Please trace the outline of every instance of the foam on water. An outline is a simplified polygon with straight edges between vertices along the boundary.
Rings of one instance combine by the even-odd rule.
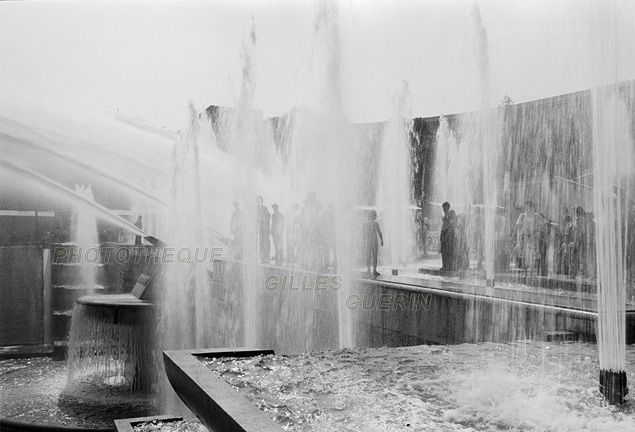
[[[56,362],[48,358],[0,360],[0,416],[5,419],[46,426],[64,426],[88,428],[111,428],[114,419],[153,415],[158,414],[158,408],[153,400],[145,395],[131,395],[129,387],[124,384],[118,384],[113,380],[107,381],[112,376],[106,373],[93,375],[93,379],[84,381],[71,389],[67,388],[67,366],[65,362]]]
[[[585,344],[553,344],[529,342],[512,344],[468,344],[438,347],[430,346],[364,350],[346,350],[291,356],[270,356],[231,360],[225,359],[206,360],[210,367],[222,376],[241,393],[288,430],[321,431],[340,430],[392,431],[411,430],[441,431],[472,430],[500,430],[625,431],[635,429],[635,409],[631,403],[620,409],[608,405],[597,390],[596,372],[598,363],[595,346]],[[628,357],[635,360],[635,350],[628,348]],[[632,377],[635,371],[629,367],[627,374]]]

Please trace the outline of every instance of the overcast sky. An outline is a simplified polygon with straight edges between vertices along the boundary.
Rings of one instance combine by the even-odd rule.
[[[303,70],[311,51],[315,0],[280,0],[180,1],[92,1],[72,2],[50,1],[0,2],[0,96],[27,94],[63,95],[102,108],[144,118],[151,124],[179,130],[187,113],[187,101],[192,99],[200,110],[209,104],[232,105],[240,68],[239,49],[249,30],[249,19],[253,15],[257,32],[256,106],[269,115],[276,115],[302,102]],[[413,117],[449,114],[470,108],[466,98],[466,60],[470,37],[467,13],[474,1],[454,0],[340,0],[342,62],[345,94],[350,117],[354,121],[385,120],[390,114],[391,97],[405,79],[411,87]],[[603,74],[622,79],[635,79],[635,0],[602,1],[568,0],[484,0],[479,2],[487,35],[493,99],[497,102],[506,92],[518,102],[589,88],[597,78],[598,63]]]

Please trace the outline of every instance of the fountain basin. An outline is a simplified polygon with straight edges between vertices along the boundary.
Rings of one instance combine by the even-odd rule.
[[[163,415],[159,416],[154,416],[133,418],[123,419],[119,419],[114,421],[117,432],[134,432],[134,427],[144,423],[151,422],[171,423],[174,422],[181,421],[184,419],[181,417],[177,417],[170,415]]]
[[[265,425],[274,418],[288,431],[334,430],[400,431],[405,430],[445,431],[450,430],[549,430],[554,429],[566,431],[592,430],[631,431],[635,426],[635,412],[632,403],[617,410],[607,404],[596,386],[598,366],[597,346],[589,343],[551,343],[536,341],[519,341],[514,343],[488,343],[447,346],[417,346],[400,348],[350,349],[301,354],[290,356],[268,354],[249,358],[241,356],[232,359],[221,357],[220,350],[176,351],[163,353],[170,381],[181,398],[189,397],[188,405],[202,422],[212,422],[216,414],[208,408],[220,397],[220,403],[238,410],[248,400],[263,410],[260,422]],[[628,346],[627,359],[635,359],[635,348]],[[630,365],[625,373],[631,378],[634,372]],[[219,382],[231,385],[228,389],[218,387]],[[259,430],[255,429],[224,429],[213,430]]]
[[[261,431],[280,432],[284,430],[246,399],[239,394],[221,378],[214,376],[211,372],[197,357],[201,356],[210,358],[231,357],[246,357],[273,354],[271,350],[236,348],[234,349],[223,348],[206,350],[177,350],[164,352],[163,356],[166,374],[173,388],[183,401],[210,431],[244,432]]]
[[[0,429],[4,432],[113,432],[115,429],[107,428],[86,428],[54,425],[42,424],[36,424],[8,419],[0,418]]]
[[[114,431],[113,420],[118,418],[157,414],[157,408],[154,401],[142,396],[132,397],[126,389],[120,389],[113,385],[99,388],[100,392],[88,392],[86,386],[79,392],[69,393],[66,386],[68,372],[66,363],[53,361],[49,358],[21,358],[0,361],[0,431],[58,431],[79,432],[86,431],[99,432]]]

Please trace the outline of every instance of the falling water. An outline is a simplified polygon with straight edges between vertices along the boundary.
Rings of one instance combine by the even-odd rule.
[[[239,327],[234,328],[232,334],[221,335],[225,340],[217,342],[225,346],[235,346],[239,345],[254,347],[258,345],[257,334],[257,327],[259,320],[257,305],[260,291],[258,287],[258,209],[255,204],[257,195],[264,195],[264,206],[271,206],[270,195],[264,186],[265,182],[259,182],[258,169],[261,173],[268,168],[267,148],[261,137],[265,136],[262,115],[254,109],[253,103],[256,81],[256,56],[257,38],[255,22],[252,18],[249,22],[247,34],[241,45],[240,54],[241,69],[233,108],[220,111],[212,135],[214,148],[224,148],[231,159],[232,168],[229,174],[230,182],[228,186],[232,199],[239,207],[234,215],[235,232],[232,232],[234,245],[232,258],[242,262],[235,264],[241,282],[242,314],[228,318],[242,322],[242,335],[238,335]],[[264,260],[262,264],[269,264],[268,260]],[[228,214],[232,212],[233,208],[227,210]],[[230,228],[229,220],[226,228]]]
[[[209,292],[207,284],[206,267],[192,258],[196,253],[209,250],[202,221],[201,204],[201,189],[199,173],[199,115],[190,103],[189,110],[189,122],[185,131],[175,144],[172,157],[173,165],[173,174],[171,190],[170,225],[167,232],[162,233],[162,238],[178,251],[174,262],[162,264],[165,277],[162,290],[163,302],[161,325],[163,330],[162,341],[165,349],[179,349],[200,347],[208,344],[210,328],[202,324],[208,314]],[[191,259],[186,259],[188,252]]]
[[[619,373],[625,371],[625,322],[626,276],[625,260],[626,256],[624,235],[628,224],[628,205],[631,194],[629,178],[632,174],[633,160],[632,156],[633,140],[629,128],[631,119],[627,108],[621,100],[617,86],[607,89],[594,89],[592,99],[593,111],[594,201],[595,223],[595,239],[597,252],[598,306],[598,346],[601,372]]]
[[[590,223],[586,235],[592,238],[595,233],[595,245],[587,241],[587,247],[591,253],[595,251],[597,264],[598,304],[598,323],[597,332],[600,374],[600,390],[611,404],[622,404],[624,396],[628,392],[625,368],[626,308],[627,271],[626,263],[628,243],[626,238],[632,238],[632,234],[628,232],[630,208],[632,201],[633,170],[635,160],[633,156],[635,145],[632,126],[634,95],[632,84],[618,84],[619,52],[621,41],[619,34],[620,22],[618,15],[625,4],[620,5],[616,2],[608,2],[596,11],[597,20],[611,23],[612,31],[608,34],[601,33],[593,42],[591,53],[595,69],[595,79],[601,82],[609,82],[609,86],[591,89],[591,105],[593,172],[594,224]],[[633,54],[632,41],[628,40],[629,54]],[[584,266],[593,265],[590,258]]]
[[[464,50],[464,81],[466,101],[474,111],[454,117],[451,124],[447,117],[440,117],[436,138],[435,176],[432,191],[432,200],[438,203],[448,201],[466,227],[461,228],[468,239],[468,245],[476,252],[478,265],[483,267],[488,285],[493,285],[494,275],[494,262],[496,235],[496,215],[498,203],[498,191],[501,187],[498,171],[500,160],[500,112],[491,108],[490,71],[487,33],[483,24],[479,7],[475,6],[469,10],[466,20],[467,29]]]
[[[382,221],[382,229],[386,238],[385,245],[389,252],[389,265],[393,268],[405,266],[409,261],[412,255],[414,246],[413,241],[414,237],[413,226],[411,190],[412,178],[410,166],[410,148],[413,123],[412,118],[409,86],[405,81],[401,90],[393,96],[393,114],[383,138],[380,162],[379,179],[379,190],[377,200],[377,205],[384,214]]]
[[[93,248],[98,246],[98,237],[95,211],[91,208],[80,204],[76,209],[73,215],[71,230],[71,241],[79,248],[84,251],[92,247]],[[96,268],[94,264],[87,262],[82,258],[80,262],[80,280],[79,284],[87,288],[87,293],[91,295],[94,291],[96,279]],[[90,185],[86,186],[77,184],[75,190],[77,194],[83,196],[88,200],[94,202],[94,196]]]
[[[74,311],[69,341],[68,360],[68,375],[67,392],[76,392],[94,387],[96,394],[108,394],[108,383],[115,385],[128,392],[152,393],[157,390],[157,378],[160,368],[160,354],[155,348],[156,328],[153,307],[147,305],[141,308],[113,307],[105,307],[98,305],[77,304]]]
[[[259,292],[257,267],[259,252],[259,244],[258,222],[261,209],[256,207],[256,196],[265,194],[260,189],[257,193],[253,173],[258,168],[264,169],[266,165],[262,159],[264,145],[258,138],[262,129],[262,118],[254,111],[253,102],[256,83],[256,67],[255,60],[257,41],[255,22],[252,18],[249,24],[248,34],[241,46],[240,58],[242,67],[240,85],[234,116],[230,119],[234,136],[231,142],[230,153],[237,162],[233,180],[232,189],[242,208],[241,226],[242,238],[240,247],[243,263],[242,270],[244,345],[248,347],[258,346],[256,330],[259,317],[256,306]],[[271,205],[271,203],[263,200],[263,206]],[[262,264],[270,264],[266,259]],[[267,258],[272,255],[267,251]]]
[[[466,142],[459,139],[451,128],[447,117],[441,116],[439,120],[439,127],[436,134],[436,154],[432,190],[432,202],[441,203],[447,201],[451,203],[453,207],[463,210],[471,199],[471,178],[469,174],[473,171],[472,164],[474,155],[469,153],[471,146]]]
[[[342,288],[338,293],[338,319],[339,343],[342,348],[354,344],[350,322],[350,313],[345,306],[345,300],[351,288],[352,279],[349,273],[355,263],[354,239],[355,233],[352,206],[358,202],[358,180],[352,130],[347,114],[344,70],[344,18],[339,1],[316,1],[314,20],[314,28],[307,76],[300,78],[303,82],[307,106],[298,110],[292,131],[287,178],[293,178],[296,194],[304,199],[311,190],[316,193],[317,202],[311,203],[308,197],[302,209],[305,218],[317,217],[322,204],[324,213],[331,212],[328,218],[323,218],[318,224],[327,230],[319,234],[317,225],[308,225],[306,232],[309,237],[302,240],[300,256],[306,269],[315,269],[319,267],[319,244],[333,242],[337,273],[343,279]],[[318,301],[315,292],[312,301]],[[329,231],[328,226],[335,230]]]
[[[478,168],[480,189],[473,197],[478,204],[483,204],[483,210],[482,215],[484,236],[483,241],[484,268],[488,285],[493,285],[494,277],[495,220],[497,204],[498,172],[497,168],[499,161],[498,151],[500,147],[499,136],[498,112],[491,109],[491,92],[489,54],[487,34],[482,21],[481,12],[479,6],[473,6],[468,13],[469,40],[468,51],[471,55],[469,73],[474,79],[469,85],[473,86],[473,93],[478,111],[467,115],[464,121],[463,128],[466,139],[479,149],[478,159],[481,163]]]

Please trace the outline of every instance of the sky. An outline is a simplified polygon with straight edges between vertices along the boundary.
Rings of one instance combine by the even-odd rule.
[[[233,106],[240,80],[240,51],[253,16],[257,35],[255,106],[267,116],[278,115],[301,103],[308,83],[304,72],[314,50],[315,0],[276,0],[178,1],[18,1],[0,2],[0,97],[35,96],[68,98],[129,116],[142,118],[152,125],[177,130],[184,124],[190,99],[201,112],[207,105]],[[412,116],[423,117],[460,112],[475,108],[469,95],[474,82],[469,59],[473,56],[471,23],[468,12],[475,2],[460,0],[337,0],[339,14],[342,79],[347,113],[351,121],[380,121],[390,117],[392,98],[405,80],[410,87]],[[495,105],[506,93],[517,103],[584,89],[602,81],[635,79],[635,0],[485,0],[478,2],[487,39],[491,104]]]

